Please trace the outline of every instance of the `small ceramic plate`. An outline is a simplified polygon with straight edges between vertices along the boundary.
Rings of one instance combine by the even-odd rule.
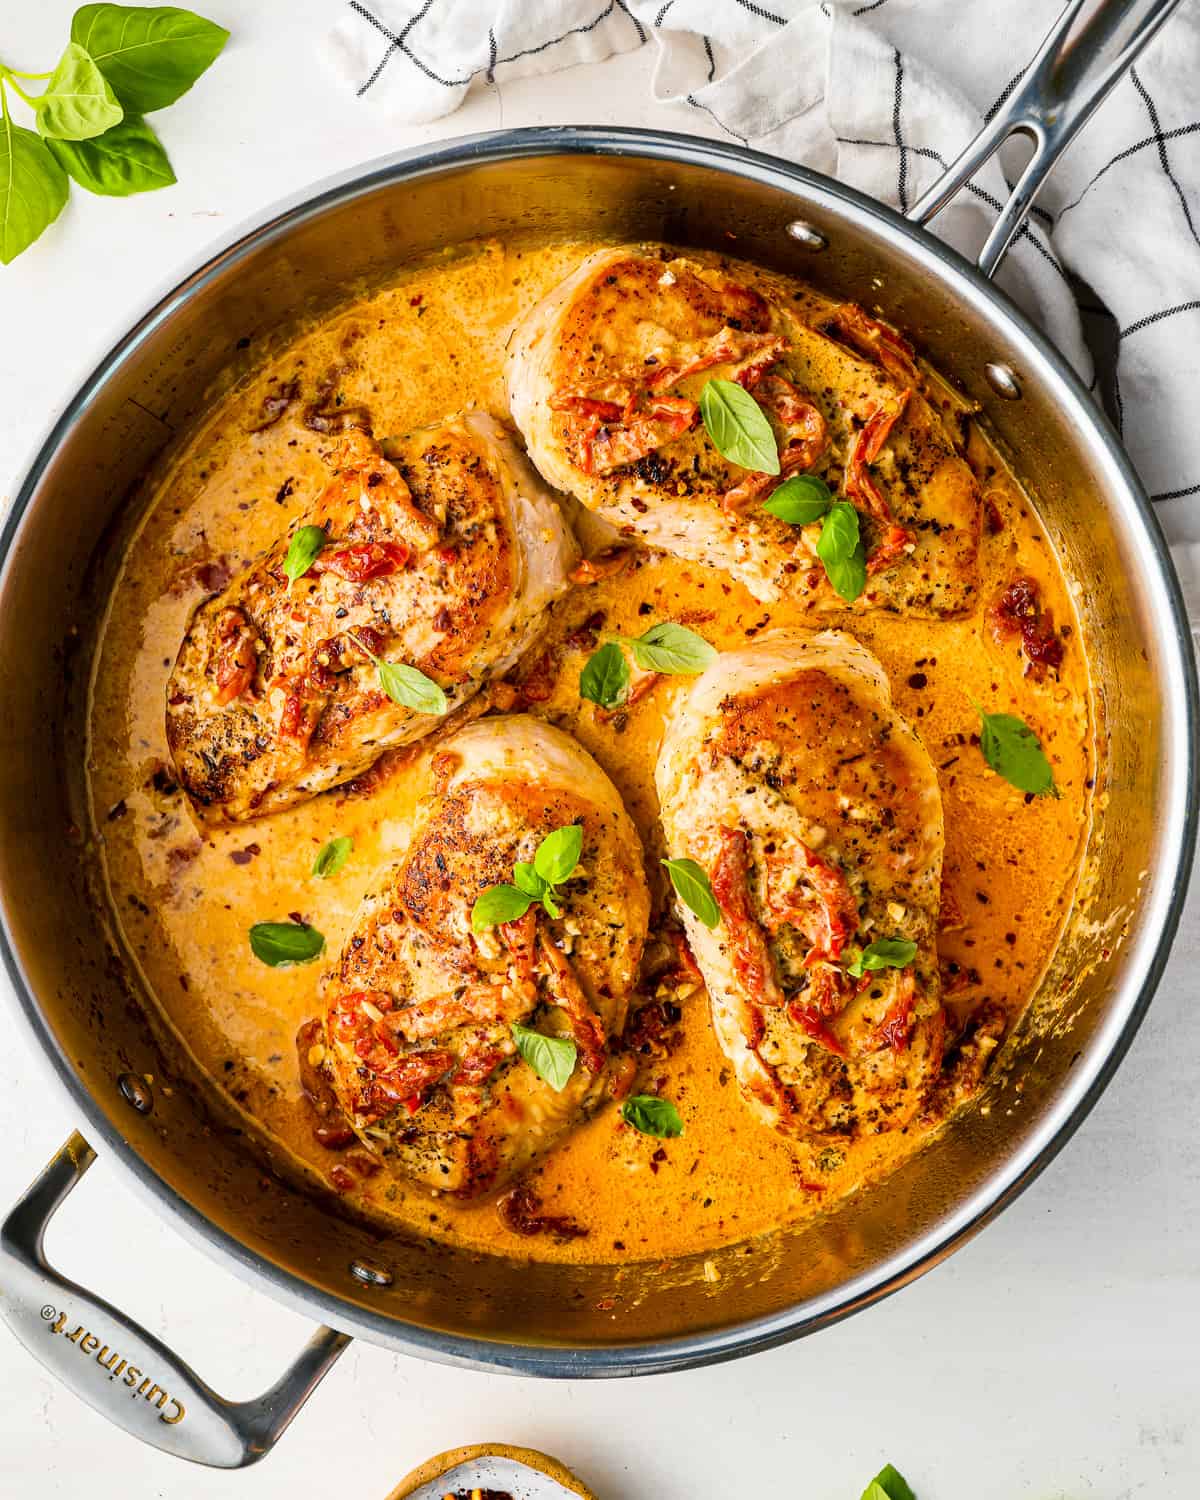
[[[481,1444],[453,1450],[433,1458],[408,1475],[389,1496],[387,1500],[442,1500],[445,1495],[461,1491],[469,1495],[473,1488],[489,1489],[510,1494],[514,1500],[596,1500],[595,1496],[557,1460],[534,1450],[499,1444]]]

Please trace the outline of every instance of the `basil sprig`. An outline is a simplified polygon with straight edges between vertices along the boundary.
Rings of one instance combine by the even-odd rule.
[[[697,633],[675,622],[668,621],[654,625],[640,636],[630,641],[635,662],[641,669],[671,675],[696,675],[703,672],[716,658],[717,653],[714,647]]]
[[[824,517],[834,503],[834,497],[825,481],[816,475],[803,474],[791,476],[775,489],[763,503],[763,510],[793,525],[802,526],[810,524]]]
[[[637,1095],[630,1097],[623,1102],[620,1113],[623,1120],[639,1132],[657,1138],[679,1138],[684,1132],[683,1123],[674,1102],[655,1096]]]
[[[371,660],[376,669],[380,685],[387,696],[394,702],[420,713],[441,716],[448,712],[448,699],[442,687],[414,666],[401,662],[388,662],[375,655],[358,636],[350,631],[350,637]]]
[[[550,1037],[514,1022],[510,1029],[520,1055],[539,1077],[557,1092],[561,1092],[573,1074],[577,1059],[577,1048],[575,1042],[566,1038]]]
[[[636,665],[641,669],[667,675],[695,675],[701,673],[716,659],[717,653],[710,643],[689,628],[671,621],[665,621],[652,626],[637,638],[618,638],[603,645],[591,656],[581,672],[579,689],[581,697],[607,709],[619,706],[627,698],[630,681],[630,671],[623,652],[623,645],[629,645]]]
[[[906,1481],[891,1464],[887,1464],[874,1479],[863,1493],[861,1500],[916,1500],[914,1493]]]
[[[472,928],[476,933],[522,918],[535,902],[540,902],[552,919],[562,916],[557,887],[573,874],[581,857],[583,829],[580,824],[568,824],[547,834],[538,846],[532,863],[516,862],[513,883],[493,886],[484,891],[473,904],[471,916]]]
[[[0,122],[0,262],[8,264],[31,243],[55,220],[67,201],[69,190],[68,177],[44,141],[32,131],[13,124],[8,112],[3,77],[0,73],[0,104],[5,108]]]
[[[438,684],[418,669],[406,663],[387,662],[375,657],[380,684],[387,696],[398,704],[423,714],[442,716],[447,712],[448,702],[445,692]]]
[[[862,978],[866,972],[875,972],[888,968],[903,968],[911,964],[917,953],[917,942],[902,938],[885,938],[876,940],[858,953],[847,967],[847,972],[855,978]]]
[[[120,197],[173,185],[176,179],[167,154],[152,127],[141,116],[126,114],[122,120],[97,137],[81,141],[53,140],[47,142],[50,151],[61,167],[84,189],[96,195]]]
[[[857,511],[849,502],[837,501],[830,506],[816,545],[817,555],[835,592],[847,603],[852,603],[860,596],[866,584],[866,562]]]
[[[621,646],[617,641],[610,641],[602,646],[589,658],[580,675],[579,689],[580,697],[607,709],[619,706],[627,696],[630,680],[630,671]]]
[[[105,75],[125,110],[148,113],[170,106],[190,88],[222,51],[230,33],[222,27],[187,10],[174,7],[146,7],[101,3],[83,5],[73,16],[71,39],[87,51]]]
[[[328,841],[317,854],[312,870],[313,877],[320,879],[327,879],[338,873],[346,864],[353,849],[353,839],[348,836],[339,836]]]
[[[44,138],[78,141],[101,135],[123,119],[123,110],[108,81],[88,52],[74,41],[66,47],[43,92],[37,99],[37,128]]]
[[[708,875],[697,862],[689,858],[661,859],[666,868],[674,890],[684,903],[707,928],[715,928],[720,921],[720,912]]]
[[[75,13],[69,41],[52,71],[43,74],[0,65],[0,262],[9,263],[39,237],[61,212],[69,192],[68,175],[89,192],[120,197],[167,186],[176,181],[164,148],[142,115],[175,102],[215,60],[230,35],[225,29],[193,13],[173,7],[139,7],[104,3],[84,5]],[[33,112],[37,133],[12,122],[10,93]],[[45,81],[43,92],[32,96],[20,81]]]
[[[1052,769],[1036,733],[1020,717],[1004,714],[988,714],[977,703],[973,703],[981,722],[980,746],[987,764],[1013,786],[1028,794],[1039,795],[1048,794],[1056,798],[1061,795],[1055,784]]]
[[[291,585],[307,573],[327,543],[327,534],[321,526],[307,525],[298,529],[292,536],[283,564],[283,570]]]
[[[866,560],[857,511],[849,502],[835,500],[827,484],[816,475],[796,475],[785,481],[763,503],[763,510],[794,525],[804,526],[825,518],[815,549],[830,583],[843,600],[854,603],[866,585]]]
[[[290,922],[260,922],[249,928],[249,942],[254,955],[262,962],[271,967],[284,967],[311,962],[320,956],[325,946],[325,937],[309,924]]]
[[[715,378],[707,381],[700,394],[699,402],[700,414],[707,433],[719,453],[730,462],[747,469],[774,475],[780,474],[780,464],[775,436],[766,414],[752,395],[737,383],[726,379]]]

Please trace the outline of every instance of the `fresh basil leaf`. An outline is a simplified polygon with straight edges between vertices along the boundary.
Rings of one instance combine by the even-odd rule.
[[[311,962],[321,955],[325,946],[324,936],[314,928],[306,924],[293,922],[265,922],[254,924],[249,930],[249,942],[254,955],[263,963],[272,967],[283,967]]]
[[[99,136],[123,119],[123,111],[107,79],[87,51],[75,42],[69,42],[66,47],[43,92],[36,100],[38,130],[44,137],[77,141]]]
[[[72,41],[86,50],[111,85],[121,105],[141,115],[168,106],[185,93],[220,53],[230,33],[224,28],[189,11],[173,7],[141,7],[102,3],[83,5],[74,15],[71,30]]]
[[[575,869],[581,855],[583,831],[581,825],[573,823],[552,831],[541,842],[534,855],[534,868],[536,873],[550,885],[555,885],[567,879]]]
[[[530,894],[510,884],[501,884],[486,889],[474,902],[471,914],[472,931],[479,933],[496,926],[520,919],[526,914],[534,899]]]
[[[340,836],[328,841],[318,853],[312,869],[312,874],[315,878],[326,879],[338,873],[345,865],[353,849],[353,839],[348,836]]]
[[[885,968],[903,968],[911,964],[917,953],[917,942],[902,939],[879,939],[864,948],[847,967],[850,974],[857,978],[863,977],[864,973],[879,971]]]
[[[51,140],[46,143],[56,160],[79,185],[94,194],[119,197],[167,187],[175,183],[176,178],[167,155],[153,128],[139,116],[128,116],[98,136],[86,141]]]
[[[830,583],[838,595],[848,603],[857,599],[865,587],[866,581],[865,555],[860,533],[858,514],[850,502],[840,501],[833,504],[826,515],[816,549]]]
[[[673,887],[679,897],[706,927],[713,928],[720,922],[720,913],[708,875],[696,861],[688,858],[664,859],[660,862],[666,867]]]
[[[571,1039],[550,1037],[514,1022],[511,1027],[511,1032],[520,1055],[539,1077],[560,1093],[574,1073],[577,1057],[577,1046]]]
[[[862,1496],[862,1500],[916,1500],[915,1495],[905,1480],[892,1465],[888,1464],[876,1477]]]
[[[308,571],[327,543],[327,535],[323,527],[308,525],[298,529],[292,537],[283,564],[283,570],[290,583],[294,583]]]
[[[683,1134],[683,1123],[676,1107],[672,1102],[655,1096],[637,1095],[624,1100],[620,1112],[623,1120],[641,1133],[658,1138],[677,1138]]]
[[[520,890],[528,894],[535,900],[540,900],[545,895],[547,888],[547,883],[537,872],[533,864],[518,861],[514,866],[514,884]]]
[[[791,524],[799,526],[809,525],[827,514],[834,502],[832,493],[825,481],[814,475],[792,475],[775,489],[763,504],[763,510]]]
[[[694,675],[702,672],[717,658],[717,652],[705,639],[686,627],[672,622],[663,622],[652,627],[630,643],[636,664],[644,670],[674,675]]]
[[[596,651],[585,665],[580,676],[579,690],[581,698],[593,702],[606,709],[615,707],[624,701],[629,687],[630,673],[622,650],[616,642],[609,642]]]
[[[541,900],[542,906],[550,917],[554,919],[561,918],[562,910],[554,892],[549,887],[542,892]]]
[[[1036,733],[1020,718],[1004,714],[989,714],[975,703],[981,722],[981,749],[987,764],[1013,786],[1024,792],[1037,795],[1048,794],[1057,798],[1060,794],[1054,783],[1053,772]]]
[[[748,392],[732,380],[708,380],[700,393],[700,418],[715,450],[731,463],[764,474],[778,474],[778,448],[765,412]]]
[[[449,707],[445,692],[438,684],[416,668],[404,663],[394,663],[376,659],[379,681],[385,693],[395,702],[421,713],[433,715],[444,715]]]
[[[699,403],[701,417],[710,439],[724,458],[740,467],[773,475],[780,474],[780,464],[775,436],[767,416],[752,395],[734,381],[715,378],[707,381],[700,394]]]
[[[57,217],[66,203],[69,191],[68,177],[41,138],[33,131],[13,125],[6,112],[0,119],[0,262],[7,264],[31,244]]]

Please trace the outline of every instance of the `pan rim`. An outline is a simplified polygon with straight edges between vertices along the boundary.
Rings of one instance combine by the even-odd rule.
[[[941,1262],[1010,1204],[1050,1163],[1082,1123],[1127,1053],[1162,976],[1183,907],[1196,840],[1198,695],[1191,637],[1180,588],[1151,504],[1118,438],[1066,361],[1003,292],[985,280],[964,257],[888,207],[821,174],[748,148],[678,133],[631,127],[537,127],[484,133],[386,155],[313,184],[248,220],[149,298],[144,312],[80,383],[33,451],[0,534],[0,593],[7,581],[14,549],[44,473],[59,444],[115,371],[136,357],[142,344],[199,287],[327,209],[391,185],[475,166],[557,155],[625,156],[727,172],[803,198],[855,226],[902,237],[932,268],[952,295],[991,318],[1028,350],[1033,377],[1054,391],[1057,405],[1085,432],[1105,475],[1107,496],[1131,524],[1144,576],[1153,595],[1169,707],[1169,761],[1164,782],[1163,848],[1172,876],[1149,894],[1150,908],[1126,959],[1127,973],[1110,1014],[1046,1117],[1008,1160],[927,1233],[879,1265],[829,1292],[765,1317],[675,1338],[608,1344],[521,1344],[427,1329],[362,1308],[275,1265],[200,1212],[128,1147],[76,1073],[48,1024],[17,955],[6,913],[0,906],[0,956],[38,1048],[128,1181],[201,1250],[292,1309],[394,1351],[462,1367],[556,1378],[611,1377],[663,1373],[740,1357],[812,1333],[884,1298]]]

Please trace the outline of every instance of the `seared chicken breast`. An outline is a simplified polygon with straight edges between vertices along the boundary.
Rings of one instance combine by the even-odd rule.
[[[407,707],[385,693],[375,659],[408,664],[444,689],[448,708],[465,703],[489,677],[505,672],[534,637],[544,608],[564,589],[578,550],[560,511],[508,432],[490,416],[474,411],[388,444],[388,458],[366,433],[350,429],[329,453],[331,480],[286,536],[197,610],[184,637],[167,691],[167,737],[180,781],[201,816],[243,821],[277,811],[363,772],[386,750],[421,738],[439,723],[438,715]],[[292,538],[303,525],[323,528],[326,541],[309,570],[290,584],[283,567]]]
[[[419,809],[404,856],[383,874],[363,906],[327,989],[325,1065],[350,1125],[394,1169],[432,1188],[468,1197],[491,1190],[516,1174],[597,1108],[624,1072],[609,1046],[622,1031],[646,936],[649,903],[639,838],[611,781],[575,741],[541,720],[514,716],[478,720],[447,740],[434,759],[436,788]],[[512,883],[518,861],[531,866],[543,838],[572,824],[583,831],[578,863],[552,896],[553,916],[536,900],[518,918],[476,932],[471,921],[475,901],[491,887]],[[560,1090],[543,1079],[517,1050],[513,1024],[575,1043],[574,1069]]]
[[[927,616],[952,616],[971,609],[977,585],[981,508],[978,486],[957,445],[957,435],[922,392],[923,378],[904,339],[855,305],[802,309],[786,283],[765,273],[730,272],[686,259],[667,259],[626,247],[596,252],[525,317],[510,342],[506,375],[512,414],[542,475],[622,532],[646,544],[730,572],[761,600],[809,596],[819,605],[842,609],[816,556],[820,523],[795,526],[762,509],[775,489],[794,474],[816,473],[858,511],[869,579],[854,608],[882,607]],[[778,477],[740,467],[720,455],[700,421],[699,394],[716,377],[735,382],[755,397],[774,431],[780,468]]]
[[[744,1097],[763,1119],[782,1131],[818,1142],[851,1139],[902,1127],[920,1110],[939,1074],[945,1030],[935,943],[944,837],[942,808],[934,767],[914,732],[892,707],[888,682],[877,660],[845,633],[786,631],[722,656],[700,677],[669,723],[655,773],[668,852],[698,862],[710,880],[720,918],[710,929],[687,907],[680,912],[709,991],[716,1038],[735,1070]]]

